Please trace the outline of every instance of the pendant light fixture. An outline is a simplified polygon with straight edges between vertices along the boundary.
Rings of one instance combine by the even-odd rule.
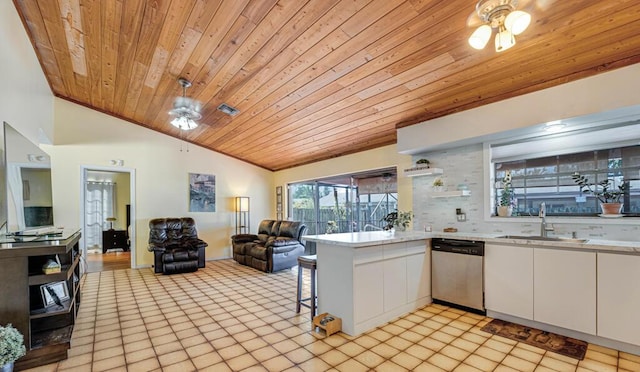
[[[469,44],[476,49],[483,49],[489,41],[493,33],[493,29],[497,30],[495,38],[495,51],[500,52],[504,51],[515,45],[516,41],[515,36],[524,32],[530,23],[531,17],[528,13],[520,10],[516,10],[518,0],[479,0],[476,6],[476,12],[483,24],[476,29],[468,39]]]
[[[184,78],[180,77],[177,82],[182,86],[183,94],[181,97],[177,97],[174,101],[173,108],[169,113],[171,115],[176,117],[171,122],[172,125],[181,130],[190,130],[196,128],[199,124],[195,121],[202,118],[202,115],[200,114],[201,104],[196,100],[186,97],[186,89],[192,85],[190,81]]]

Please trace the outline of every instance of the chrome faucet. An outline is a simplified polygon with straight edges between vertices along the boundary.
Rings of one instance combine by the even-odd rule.
[[[547,223],[545,218],[546,216],[546,205],[543,201],[540,205],[539,217],[541,218],[541,222],[540,235],[542,237],[547,237],[549,231],[554,231],[553,225],[547,226]]]

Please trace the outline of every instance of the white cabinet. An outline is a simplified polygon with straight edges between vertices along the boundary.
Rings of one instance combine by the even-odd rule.
[[[521,246],[485,244],[485,306],[488,310],[533,320],[533,248]]]
[[[431,272],[430,255],[424,243],[419,245],[409,246],[407,249],[406,265],[407,293],[407,302],[411,303],[418,300],[426,298],[431,295]]]
[[[597,309],[598,313],[597,326],[599,336],[633,344],[640,345],[640,322],[638,318],[638,309],[640,309],[640,256],[604,253],[598,253],[598,278],[597,282],[598,298]]]
[[[534,253],[534,320],[545,323],[590,334],[596,334],[596,252],[571,251],[567,250],[535,248]]]
[[[373,318],[383,314],[384,306],[384,299],[382,290],[383,286],[383,277],[381,274],[383,271],[383,261],[367,263],[356,264],[354,268],[354,319],[356,323],[362,322]]]
[[[427,242],[423,239],[419,240],[357,247],[353,248],[347,245],[327,244],[320,242],[317,247],[318,257],[318,299],[319,313],[327,312],[342,318],[342,331],[350,335],[357,335],[430,303],[430,267],[427,252]],[[320,267],[329,268],[321,271]]]

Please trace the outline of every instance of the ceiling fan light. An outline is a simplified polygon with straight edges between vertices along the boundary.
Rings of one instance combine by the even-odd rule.
[[[529,25],[531,20],[531,15],[526,12],[517,10],[519,11],[514,11],[508,14],[504,22],[506,29],[510,31],[514,35],[518,35],[525,31]]]
[[[495,48],[496,52],[501,52],[506,50],[510,48],[515,45],[516,41],[514,35],[502,26],[499,31],[496,35],[495,40]]]
[[[492,32],[491,26],[485,24],[477,28],[468,39],[469,44],[474,48],[480,50],[484,48],[490,39]]]
[[[171,122],[172,125],[181,130],[188,130],[195,129],[198,125],[195,121],[185,116],[181,116],[174,118]]]

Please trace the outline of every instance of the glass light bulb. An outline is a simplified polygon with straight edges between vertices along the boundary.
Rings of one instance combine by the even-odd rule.
[[[507,15],[504,24],[507,30],[508,30],[514,35],[518,35],[525,31],[530,23],[531,19],[531,15],[526,12],[522,11],[513,11]]]
[[[184,116],[181,116],[174,118],[171,122],[172,125],[182,130],[190,130],[195,128],[199,125],[196,122],[191,119]]]
[[[496,52],[501,52],[506,50],[510,48],[515,45],[516,41],[514,35],[502,26],[501,25],[500,30],[496,35],[495,40],[495,46]]]
[[[469,44],[474,48],[480,50],[484,48],[490,39],[492,32],[491,26],[485,24],[477,28],[468,39]]]

